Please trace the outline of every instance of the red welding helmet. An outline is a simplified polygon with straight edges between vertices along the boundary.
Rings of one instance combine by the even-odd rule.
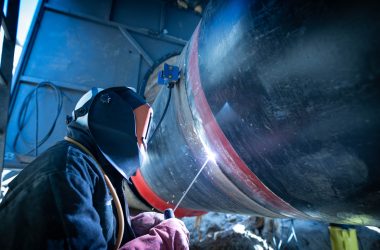
[[[79,123],[88,127],[88,129],[99,149],[104,156],[113,166],[116,170],[126,178],[128,178],[135,173],[140,164],[141,150],[145,153],[147,134],[152,114],[152,109],[141,96],[131,89],[126,87],[114,87],[102,90],[93,89],[87,101],[73,112],[73,118]]]

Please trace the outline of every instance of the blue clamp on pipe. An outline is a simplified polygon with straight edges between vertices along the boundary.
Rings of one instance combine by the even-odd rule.
[[[166,85],[177,82],[179,80],[180,76],[180,71],[179,67],[172,65],[166,64],[165,62],[164,67],[164,69],[158,73],[158,84],[161,85]]]

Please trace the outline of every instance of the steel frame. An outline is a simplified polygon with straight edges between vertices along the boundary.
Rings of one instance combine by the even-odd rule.
[[[118,22],[112,21],[112,17],[114,13],[115,4],[116,0],[110,0],[109,4],[105,13],[104,18],[100,18],[76,11],[70,10],[66,8],[57,6],[48,2],[48,0],[39,0],[36,10],[36,13],[32,21],[31,26],[32,27],[27,36],[25,43],[25,48],[22,52],[20,59],[20,62],[17,66],[12,82],[13,83],[8,85],[11,90],[11,95],[9,103],[8,113],[11,114],[15,106],[19,90],[22,84],[37,85],[39,82],[48,81],[53,83],[60,88],[73,91],[82,92],[88,91],[79,85],[68,82],[55,81],[54,79],[45,79],[24,75],[37,35],[41,22],[46,11],[57,13],[94,23],[118,29],[121,33],[140,55],[140,60],[138,68],[138,83],[137,88],[142,89],[139,86],[141,78],[140,73],[142,69],[145,65],[152,66],[156,63],[143,47],[133,36],[133,34],[143,35],[150,38],[179,46],[185,46],[187,41],[177,37],[165,34],[165,29],[167,10],[168,4],[162,1],[161,9],[161,13],[159,21],[159,31],[155,31],[147,28],[141,28],[123,24]],[[0,81],[2,76],[0,71]]]
[[[4,0],[0,1],[1,15],[1,25],[4,30],[4,36],[1,59],[0,70],[0,129],[0,177],[2,174],[4,163],[5,137],[8,118],[8,111],[10,84],[12,80],[12,76],[14,53],[16,41],[17,28],[19,12],[20,0],[9,0],[7,7],[7,15],[5,16],[3,12]],[[0,187],[1,185],[1,178],[0,179]]]

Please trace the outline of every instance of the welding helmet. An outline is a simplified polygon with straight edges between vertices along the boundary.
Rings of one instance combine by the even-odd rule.
[[[86,93],[78,102],[72,114],[71,120],[75,120],[79,124],[87,128],[94,141],[102,154],[120,174],[127,178],[134,174],[139,166],[142,155],[146,153],[146,143],[147,135],[152,115],[152,110],[145,100],[132,89],[125,87],[114,87],[105,89],[94,88]]]

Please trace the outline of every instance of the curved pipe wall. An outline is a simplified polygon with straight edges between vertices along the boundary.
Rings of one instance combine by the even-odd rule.
[[[379,166],[380,138],[380,28],[379,3],[374,2],[320,1],[309,0],[287,1],[258,1],[231,0],[227,1],[211,1],[201,22],[178,60],[183,73],[181,81],[172,91],[172,98],[166,116],[149,146],[149,157],[133,181],[140,194],[152,205],[161,210],[175,205],[207,158],[207,151],[216,152],[216,162],[209,161],[198,179],[181,204],[177,215],[197,214],[193,211],[214,211],[251,214],[273,217],[290,217],[312,219],[351,224],[380,225],[380,170]],[[161,117],[169,89],[163,89],[154,101],[155,123]]]

